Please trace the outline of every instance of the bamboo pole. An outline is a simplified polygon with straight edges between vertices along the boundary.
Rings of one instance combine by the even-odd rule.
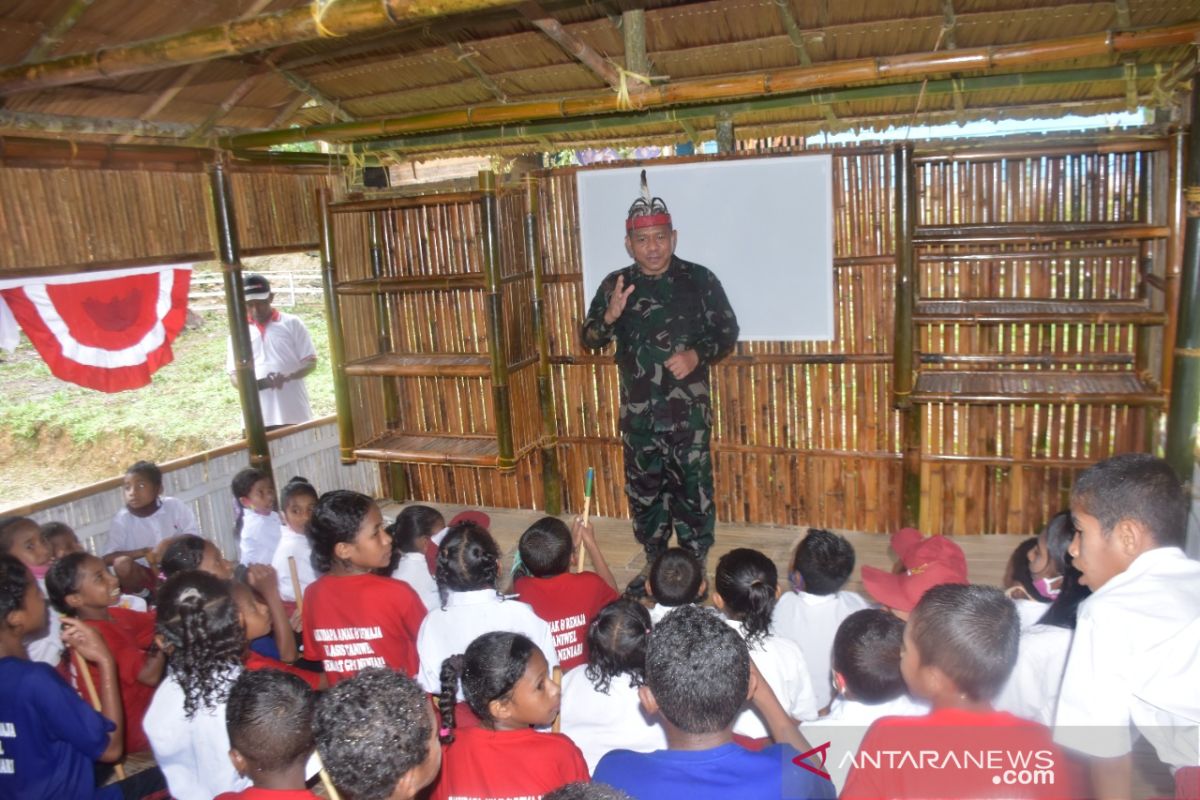
[[[376,281],[384,279],[385,244],[381,228],[385,218],[383,212],[375,211],[368,214],[368,226],[371,272]],[[377,353],[390,355],[394,349],[392,335],[392,318],[389,294],[377,291],[374,295],[377,332]],[[391,499],[401,502],[410,497],[403,465],[389,462],[384,468]],[[392,376],[384,376],[382,380],[386,427],[391,430],[399,425],[396,382]]]
[[[897,78],[921,78],[950,71],[1008,69],[1045,63],[1049,60],[1064,60],[1138,51],[1145,48],[1189,45],[1200,32],[1200,20],[1177,25],[1129,32],[1108,32],[992,47],[963,48],[951,52],[937,51],[876,58],[862,58],[749,73],[692,79],[647,87],[637,95],[639,109],[770,95],[794,94],[818,89]],[[383,137],[449,128],[606,114],[623,110],[616,93],[608,90],[558,99],[492,104],[398,117],[321,125],[235,136],[221,143],[228,148],[252,148],[317,139],[331,141]]]
[[[295,556],[288,556],[288,564],[296,608],[297,611],[303,614],[303,599],[297,564]]]
[[[235,219],[230,185],[224,166],[217,162],[210,169],[210,185],[212,205],[214,212],[213,241],[222,266],[228,321],[232,344],[237,381],[241,402],[250,465],[272,476],[270,451],[264,426],[248,324],[248,310],[244,296],[237,226]]]
[[[275,48],[289,44],[392,30],[438,17],[475,12],[512,4],[512,0],[339,0],[321,5],[306,3],[290,10],[233,21],[168,36],[111,47],[50,60],[11,66],[0,70],[0,97],[18,92],[148,72]]]
[[[1185,183],[1184,172],[1187,161],[1188,134],[1181,130],[1173,133],[1168,160],[1168,201],[1167,224],[1171,232],[1167,240],[1166,261],[1163,285],[1163,308],[1168,317],[1163,331],[1162,344],[1163,349],[1161,386],[1169,391],[1172,384],[1174,360],[1168,349],[1172,347],[1177,335],[1179,316],[1178,303],[1182,270],[1185,228],[1184,205],[1183,195]]]
[[[1188,141],[1186,183],[1184,189],[1186,217],[1182,247],[1182,270],[1179,294],[1177,335],[1174,343],[1172,379],[1170,391],[1165,454],[1181,480],[1191,482],[1197,459],[1194,451],[1195,429],[1200,403],[1200,205],[1190,196],[1200,191],[1200,137],[1196,136],[1195,127],[1200,120],[1200,87],[1193,85],[1191,96],[1191,128]]]
[[[84,684],[90,702],[94,710],[98,713],[102,713],[102,704],[96,687],[86,662],[77,650],[71,649],[76,669],[79,673]],[[124,768],[120,762],[113,765],[115,775],[118,780],[125,780],[126,776]]]
[[[319,189],[317,196],[320,218],[320,248],[323,286],[330,348],[330,357],[334,383],[335,403],[338,421],[340,457],[343,464],[355,463],[355,437],[348,382],[345,372],[345,353],[343,328],[338,297],[334,249],[334,237],[333,222],[329,207],[331,194],[327,188]]]
[[[95,0],[71,0],[66,8],[62,10],[57,19],[45,28],[44,32],[37,41],[24,55],[21,59],[21,63],[32,63],[42,60],[56,47],[62,42],[63,38],[75,25]]]
[[[651,67],[647,52],[645,32],[645,10],[640,8],[622,11],[621,22],[624,44],[625,67],[629,72],[649,76]]]
[[[81,134],[119,135],[178,140],[194,139],[196,130],[193,126],[170,123],[128,119],[116,119],[46,114],[40,113],[3,110],[0,114],[0,130],[10,131],[64,134],[76,133]],[[237,129],[227,127],[211,129],[213,137],[233,134]]]
[[[911,398],[914,382],[914,313],[918,279],[913,243],[917,209],[911,144],[904,144],[896,149],[894,156],[896,281],[895,296],[893,382],[893,403],[900,413],[902,461],[901,512],[902,524],[917,527],[920,519],[920,459],[921,443],[920,408],[913,405]]]
[[[557,422],[555,412],[550,361],[550,351],[546,323],[545,297],[540,239],[538,235],[539,201],[537,177],[530,175],[525,178],[526,206],[524,225],[527,265],[533,276],[533,293],[531,308],[535,340],[538,354],[537,371],[537,388],[542,428],[541,435],[544,505],[547,514],[557,516],[562,510],[562,481],[557,449]]]
[[[508,355],[504,328],[501,281],[499,212],[496,196],[495,173],[489,170],[479,171],[479,182],[483,197],[481,203],[483,228],[482,233],[483,270],[486,282],[485,307],[487,322],[487,338],[492,367],[491,383],[498,451],[497,466],[502,470],[511,470],[515,467],[508,375]]]
[[[582,39],[568,30],[535,0],[529,0],[517,6],[520,13],[533,25],[554,42],[565,52],[583,65],[596,76],[613,88],[618,88],[621,83],[621,78],[616,68]],[[631,88],[630,94],[636,94],[636,88]]]

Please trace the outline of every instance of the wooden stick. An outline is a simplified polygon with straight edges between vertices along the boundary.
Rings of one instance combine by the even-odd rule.
[[[295,601],[296,608],[302,615],[303,611],[303,601],[296,560],[294,556],[288,556],[288,563]]]
[[[561,666],[554,666],[552,673],[554,682],[561,687],[562,679],[562,671]],[[552,724],[552,731],[555,733],[561,733],[561,709],[559,715],[557,715]]]
[[[590,515],[590,508],[593,494],[594,482],[594,468],[589,467],[586,473],[585,482],[585,497],[582,518],[584,527],[588,524]],[[576,572],[582,572],[585,566],[586,550],[582,542],[582,536],[576,563]]]
[[[319,774],[327,795],[332,800],[341,800],[340,796],[321,760],[319,754],[314,752],[314,756],[319,766]]]
[[[77,671],[79,672],[90,701],[95,711],[101,714],[102,706],[100,698],[86,661],[77,650],[71,649]],[[115,763],[114,772],[118,780],[125,780],[126,776],[122,763]]]

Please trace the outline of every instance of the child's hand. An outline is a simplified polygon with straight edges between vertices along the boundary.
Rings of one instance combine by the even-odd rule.
[[[246,572],[246,580],[247,584],[265,598],[278,595],[278,577],[276,571],[272,566],[264,564],[250,564]]]
[[[63,642],[81,655],[86,661],[97,664],[112,660],[112,655],[98,630],[75,618],[63,617],[61,621],[62,625],[61,638]]]
[[[573,520],[571,531],[573,547],[578,548],[581,542],[586,545],[595,545],[594,532],[594,528],[590,522],[585,523],[581,517],[577,517]]]
[[[301,611],[297,609],[292,614],[289,621],[294,632],[299,633],[303,632],[302,617]]]

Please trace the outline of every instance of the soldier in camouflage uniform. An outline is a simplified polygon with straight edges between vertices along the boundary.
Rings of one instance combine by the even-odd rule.
[[[673,526],[681,546],[687,548],[703,562],[714,539],[715,518],[710,447],[712,421],[708,367],[732,351],[738,336],[738,323],[718,279],[709,269],[673,256],[678,237],[662,199],[649,197],[642,171],[643,195],[630,209],[626,223],[626,248],[636,263],[609,274],[600,285],[581,329],[581,340],[587,348],[601,348],[616,338],[615,358],[620,378],[620,425],[623,443],[626,484],[635,535],[646,551],[647,565],[626,591],[641,596],[650,564],[668,545]]]

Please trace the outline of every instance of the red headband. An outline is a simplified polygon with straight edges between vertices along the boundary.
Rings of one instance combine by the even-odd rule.
[[[644,215],[632,217],[626,220],[626,226],[627,232],[637,229],[662,225],[670,226],[672,223],[671,217],[669,213],[658,213],[656,214]]]

